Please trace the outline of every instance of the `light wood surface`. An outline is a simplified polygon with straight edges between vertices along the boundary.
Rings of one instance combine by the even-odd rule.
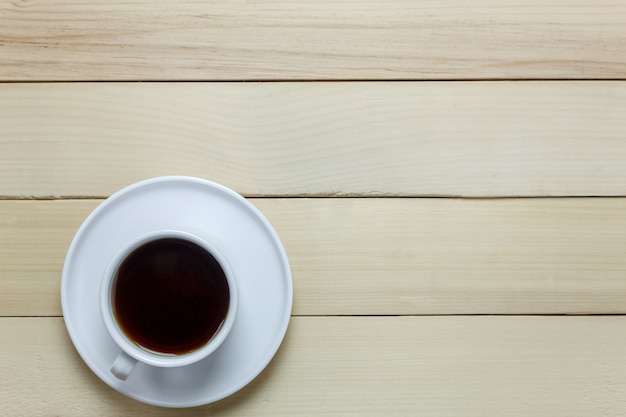
[[[626,129],[626,82],[611,82],[299,83],[248,83],[0,84],[0,197],[105,196],[139,179],[172,173],[207,177],[230,187],[245,195],[400,196],[626,196],[626,149],[623,142]]]
[[[188,0],[176,2],[138,0],[131,2],[108,1],[75,1],[1,0],[0,5],[0,78],[8,80],[131,80],[384,79],[623,78],[626,74],[626,46],[623,29],[626,24],[626,4],[621,0],[593,1],[523,0],[481,0],[468,3],[463,0],[428,1],[346,0],[202,1]]]
[[[626,202],[622,199],[568,199],[511,199],[493,200],[433,199],[251,199],[275,227],[286,248],[293,272],[295,292],[293,314],[298,315],[546,314],[621,314],[626,313]],[[26,201],[0,201],[0,244],[5,254],[0,260],[0,316],[61,315],[59,293],[62,264],[71,240],[80,224],[100,201],[94,200]]]
[[[626,405],[626,1],[555,0],[491,1],[327,0],[165,1],[0,0],[0,415],[9,417],[134,415],[141,416],[520,416],[619,417]],[[136,181],[160,175],[191,175],[219,182],[248,197],[270,220],[285,245],[294,277],[294,306],[288,334],[276,357],[258,378],[233,396],[214,404],[183,411],[146,406],[109,388],[82,362],[64,328],[59,296],[62,263],[73,235],[89,213],[107,196]]]
[[[383,415],[406,416],[499,416],[560,415],[587,417],[591,415],[620,416],[626,404],[626,320],[622,317],[590,316],[516,317],[463,316],[459,317],[293,317],[284,343],[269,368],[245,390],[213,405],[184,410],[161,409],[136,402],[110,389],[91,372],[74,351],[60,318],[0,318],[0,348],[8,359],[3,358],[0,397],[4,415],[47,415],[82,416],[87,415],[185,416],[224,415],[286,416],[305,415],[377,416]]]

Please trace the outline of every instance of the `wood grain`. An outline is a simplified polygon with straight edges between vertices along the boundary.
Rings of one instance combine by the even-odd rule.
[[[181,174],[210,178],[248,196],[461,196],[484,197],[519,196],[626,196],[626,150],[623,145],[626,132],[626,82],[516,82],[396,83],[245,83],[0,84],[0,197],[91,196],[103,197],[130,183],[153,176]]]
[[[626,256],[626,199],[512,199],[490,200],[436,199],[251,199],[275,227],[287,250],[294,278],[294,315],[531,314],[622,314],[626,312]],[[0,316],[45,316],[61,314],[59,296],[61,270],[66,251],[77,228],[99,201],[90,200],[34,201],[0,201]]]
[[[626,74],[626,4],[621,0],[600,2],[544,0],[504,1],[484,0],[468,3],[462,0],[428,1],[345,0],[211,1],[188,0],[176,2],[137,0],[132,2],[102,1],[73,1],[1,0],[0,5],[0,79],[17,81],[48,80],[236,80],[281,79],[469,79],[624,78]]]
[[[252,415],[267,416],[319,415],[324,416],[379,416],[385,414],[397,416],[497,416],[560,415],[587,417],[591,415],[620,415],[626,404],[626,319],[622,317],[296,317],[292,319],[287,337],[273,362],[252,384],[233,396],[216,404],[185,410],[160,409],[131,400],[109,388],[90,371],[75,352],[60,318],[0,318],[0,368],[4,376],[0,381],[0,398],[5,416],[38,415],[81,416],[87,415],[194,416],[213,414],[228,416]]]

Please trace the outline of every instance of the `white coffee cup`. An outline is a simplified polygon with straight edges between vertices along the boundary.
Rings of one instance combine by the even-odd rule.
[[[121,380],[126,380],[133,370],[138,361],[148,365],[159,367],[179,367],[193,364],[205,358],[215,351],[225,340],[234,323],[238,300],[235,278],[226,259],[214,245],[195,235],[184,231],[174,230],[160,230],[143,235],[128,243],[114,255],[106,268],[102,278],[100,290],[100,312],[106,328],[110,335],[121,350],[117,357],[112,364],[111,373]],[[203,345],[189,352],[179,354],[163,353],[146,348],[129,337],[123,330],[116,316],[114,304],[115,287],[120,267],[129,256],[137,249],[151,242],[158,241],[165,239],[176,239],[189,242],[204,250],[218,263],[224,274],[228,285],[229,299],[228,307],[223,321],[221,325],[209,340]]]

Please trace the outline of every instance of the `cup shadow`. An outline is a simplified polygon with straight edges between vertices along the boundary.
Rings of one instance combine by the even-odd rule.
[[[72,348],[70,353],[72,357],[71,361],[77,364],[75,368],[75,377],[84,388],[87,397],[94,397],[98,399],[90,402],[89,408],[96,407],[101,410],[107,410],[107,414],[122,415],[132,412],[142,413],[157,416],[180,416],[182,410],[178,408],[172,408],[160,407],[143,403],[128,397],[117,391],[109,386],[94,374],[82,359],[76,350]],[[260,374],[245,387],[228,397],[214,403],[185,409],[184,414],[190,416],[198,416],[216,413],[231,415],[237,415],[239,411],[252,408],[251,403],[262,401],[266,399],[263,393],[265,386],[274,383],[278,370],[286,366],[285,354],[290,348],[290,332],[288,328],[280,347],[270,362]],[[73,345],[65,331],[68,349]]]

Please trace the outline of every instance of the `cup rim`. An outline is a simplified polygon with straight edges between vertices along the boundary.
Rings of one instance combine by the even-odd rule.
[[[154,366],[163,367],[176,367],[189,365],[204,359],[216,350],[226,338],[234,323],[238,301],[237,287],[231,267],[221,251],[212,243],[194,234],[181,230],[165,229],[147,233],[137,237],[129,242],[116,252],[107,265],[102,275],[100,289],[100,315],[109,334],[121,350],[138,361]],[[229,307],[224,322],[212,338],[203,346],[193,351],[179,355],[168,355],[150,351],[130,340],[119,327],[114,316],[110,292],[116,276],[116,270],[130,253],[139,247],[149,242],[169,238],[176,238],[189,241],[203,248],[216,259],[224,272],[229,287],[230,297]]]

